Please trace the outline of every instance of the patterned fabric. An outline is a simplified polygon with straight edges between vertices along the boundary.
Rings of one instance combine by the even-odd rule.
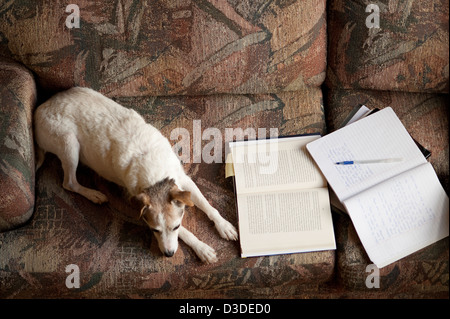
[[[185,128],[189,136],[186,170],[213,205],[233,224],[237,224],[232,180],[224,179],[225,132],[227,128],[267,128],[278,128],[279,136],[319,132],[324,134],[335,129],[354,106],[363,103],[371,107],[392,106],[415,139],[432,151],[431,161],[445,188],[449,192],[448,95],[430,94],[449,92],[448,0],[402,1],[377,2],[380,10],[380,29],[370,29],[365,25],[368,1],[318,0],[243,1],[231,0],[134,0],[76,1],[77,7],[70,9],[66,0],[12,0],[0,2],[0,57],[12,58],[31,70],[37,83],[39,104],[57,91],[76,86],[90,87],[139,112],[177,145],[177,128]],[[183,244],[172,258],[163,257],[146,226],[137,221],[122,189],[103,180],[86,167],[79,167],[78,178],[82,184],[108,194],[109,203],[99,206],[61,187],[63,175],[59,160],[50,154],[36,175],[36,194],[34,198],[33,147],[31,140],[31,111],[35,95],[30,73],[3,63],[0,67],[0,191],[0,207],[6,203],[8,208],[0,211],[0,224],[9,227],[25,221],[33,211],[33,202],[36,197],[34,213],[29,222],[16,229],[0,233],[0,298],[40,297],[209,298],[448,298],[448,238],[443,240],[383,269],[380,289],[368,289],[365,284],[368,259],[348,217],[333,213],[338,250],[244,259],[239,258],[239,243],[222,240],[207,217],[196,208],[188,208],[183,224],[218,252],[219,263],[203,265],[190,248]],[[193,139],[209,128],[217,128],[223,139],[212,145],[210,135],[203,138],[200,149],[213,145],[217,163],[195,162]],[[81,288],[66,288],[66,265],[79,266]],[[327,92],[323,101],[321,87],[326,75]],[[80,24],[78,28],[75,8],[79,8]]]
[[[34,187],[35,183],[32,126],[32,111],[36,98],[36,90],[34,80],[29,71],[16,63],[3,61],[0,60],[0,195],[0,231],[10,229],[22,224],[30,218],[34,207]]]
[[[432,152],[429,161],[433,166],[445,190],[449,193],[449,163],[448,108],[449,100],[448,95],[398,92],[386,92],[363,90],[330,90],[327,95],[327,106],[326,111],[329,131],[339,128],[354,106],[363,104],[372,109],[391,106],[414,139]],[[415,298],[422,297],[448,298],[449,272],[449,237],[440,241],[381,269],[380,274],[380,289],[371,288],[371,293],[386,298],[400,298],[404,297]],[[336,231],[337,251],[337,273],[339,281],[350,291],[367,293],[366,279],[371,272],[366,272],[366,267],[371,263],[348,216],[335,214],[334,222]]]
[[[76,85],[91,87],[127,106],[135,108],[168,137],[177,128],[186,128],[191,134],[191,153],[186,168],[211,202],[236,225],[233,188],[231,182],[224,179],[224,164],[193,163],[193,126],[200,119],[202,129],[213,127],[224,133],[225,128],[278,128],[281,135],[318,132],[325,133],[324,113],[320,86],[324,80],[326,68],[326,29],[325,0],[315,1],[144,1],[136,0],[78,1],[80,27],[68,28],[65,22],[76,23],[75,11],[66,12],[67,1],[26,0],[2,2],[0,6],[0,54],[21,62],[33,72],[40,90],[39,98],[42,102],[53,93]],[[227,296],[248,297],[248,290],[259,291],[260,296],[270,296],[275,290],[289,297],[300,286],[316,286],[332,277],[335,251],[240,260],[238,244],[219,239],[210,221],[195,209],[191,209],[184,220],[187,227],[217,250],[220,260],[218,264],[207,266],[201,264],[190,248],[183,245],[172,259],[163,258],[145,226],[136,224],[120,190],[96,177],[88,170],[81,170],[78,175],[82,183],[95,185],[110,196],[110,203],[100,207],[75,194],[68,193],[61,188],[62,173],[58,159],[50,156],[38,174],[35,215],[27,225],[11,232],[0,233],[0,284],[2,297],[60,296],[172,296],[195,291],[204,295],[213,292],[219,296],[225,288]],[[74,292],[65,287],[65,266],[75,263],[81,270],[82,288]],[[225,146],[223,139],[218,146]]]
[[[338,280],[346,290],[357,296],[392,298],[448,298],[449,280],[449,242],[448,237],[440,241],[379,270],[379,288],[373,288],[369,289],[366,285],[366,281],[369,275],[373,274],[373,270],[367,268],[371,263],[359,239],[355,229],[349,217],[336,214],[335,218],[337,249],[337,270]]]
[[[79,8],[80,28],[66,28],[66,19],[73,21],[70,10],[66,13],[67,1],[10,1],[0,4],[0,55],[11,57],[23,63],[36,73],[38,82],[43,89],[59,90],[77,86],[87,86],[112,96],[123,96],[226,93],[262,93],[297,90],[309,86],[320,86],[325,77],[326,65],[326,33],[325,0],[291,1],[197,1],[111,0],[95,2],[85,0],[75,1]]]
[[[162,297],[184,296],[249,297],[251,291],[259,291],[257,296],[269,296],[276,290],[280,296],[288,297],[300,287],[315,287],[333,277],[335,264],[335,251],[329,251],[243,259],[239,258],[239,243],[222,240],[206,216],[196,208],[188,208],[183,225],[201,239],[216,249],[219,259],[217,264],[203,265],[191,249],[182,243],[173,258],[163,257],[148,228],[135,220],[137,211],[132,211],[121,188],[98,177],[85,167],[80,167],[77,174],[82,185],[98,189],[108,195],[110,201],[101,207],[78,195],[67,191],[61,187],[63,176],[60,160],[48,154],[44,165],[37,173],[37,198],[35,214],[28,224],[16,230],[0,234],[0,273],[1,297]],[[169,137],[176,127],[187,129],[191,138],[191,153],[193,157],[194,120],[201,120],[201,132],[211,127],[218,128],[224,137],[226,128],[273,128],[279,128],[279,135],[325,132],[321,89],[316,88],[300,92],[260,95],[218,95],[198,97],[160,97],[156,98],[128,97],[117,99],[124,106],[133,107]],[[232,180],[224,178],[224,163],[208,163],[190,161],[185,168],[211,203],[233,224],[237,224]],[[80,270],[81,289],[68,289],[65,284],[66,277],[65,266],[76,263]],[[211,141],[206,136],[202,147]]]
[[[404,1],[398,0],[375,2],[379,10],[379,28],[368,28],[365,22],[370,26],[377,22],[370,14],[375,14],[374,9],[369,9],[366,13],[366,7],[373,2],[360,0],[352,1],[337,0],[329,2],[328,33],[329,46],[327,78],[327,83],[330,87],[337,86],[350,89],[365,89],[388,90],[416,92],[449,92],[449,0]]]

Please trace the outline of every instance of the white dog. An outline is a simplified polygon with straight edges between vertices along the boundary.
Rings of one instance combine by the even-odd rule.
[[[160,250],[168,257],[173,256],[178,247],[178,237],[193,249],[202,261],[209,263],[217,261],[215,250],[201,241],[181,225],[185,205],[190,206],[196,205],[213,221],[221,237],[228,240],[237,240],[238,235],[234,226],[223,218],[216,209],[211,206],[191,179],[186,175],[180,162],[169,142],[156,128],[149,124],[135,111],[124,107],[95,91],[87,88],[76,87],[57,94],[38,107],[35,113],[35,135],[38,146],[37,169],[43,163],[45,152],[55,153],[61,161],[64,174],[63,188],[81,194],[95,203],[100,204],[108,200],[106,196],[98,191],[84,187],[77,182],[76,171],[79,160],[106,179],[122,186],[141,203],[142,208],[139,215],[146,222],[157,238]]]

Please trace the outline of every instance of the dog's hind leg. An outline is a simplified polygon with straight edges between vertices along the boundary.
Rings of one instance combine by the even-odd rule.
[[[105,202],[109,199],[102,193],[98,191],[91,189],[85,187],[79,184],[76,177],[76,170],[78,165],[79,159],[80,145],[75,135],[69,133],[63,136],[63,141],[64,145],[61,149],[61,151],[56,154],[61,161],[64,173],[64,177],[63,186],[67,190],[75,192],[85,197],[95,203],[100,204]]]
[[[217,230],[222,238],[229,240],[238,240],[238,234],[236,229],[231,223],[224,219],[216,209],[210,205],[197,186],[190,177],[185,174],[184,173],[180,180],[180,185],[183,191],[189,191],[191,194],[191,198],[192,202],[206,214],[214,223]]]

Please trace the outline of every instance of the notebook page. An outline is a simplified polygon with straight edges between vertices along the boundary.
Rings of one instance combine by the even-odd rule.
[[[426,160],[401,122],[392,109],[388,107],[368,117],[362,119],[308,144],[307,148],[338,197],[341,202],[350,197],[383,181],[426,162]],[[335,165],[336,162],[351,160],[364,160],[385,159],[390,158],[403,158],[401,162],[346,165]]]
[[[380,268],[423,248],[449,235],[449,199],[441,185],[435,172],[430,163],[426,163],[377,185],[376,186],[349,199],[344,202],[361,241],[371,260]]]

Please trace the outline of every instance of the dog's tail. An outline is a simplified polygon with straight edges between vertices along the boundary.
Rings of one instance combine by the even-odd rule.
[[[35,171],[37,171],[42,165],[44,161],[46,152],[45,151],[45,150],[40,147],[36,144],[35,146],[36,154]]]

